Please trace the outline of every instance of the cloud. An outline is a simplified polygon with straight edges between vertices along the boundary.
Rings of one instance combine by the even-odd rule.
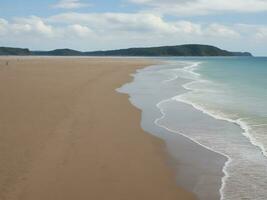
[[[92,30],[87,27],[88,26],[83,26],[79,24],[75,24],[68,26],[67,31],[67,32],[72,33],[79,37],[87,37],[91,35],[92,34]]]
[[[88,26],[92,29],[97,32],[102,32],[105,34],[109,31],[132,32],[140,32],[155,31],[159,30],[164,31],[170,31],[173,27],[169,24],[165,23],[160,17],[154,15],[148,14],[138,14],[116,13],[89,13],[91,14],[85,13],[64,13],[62,14],[56,15],[49,18],[48,21],[52,23],[59,23],[64,24],[69,23],[76,24],[80,24]]]
[[[258,28],[257,32],[256,30],[256,36],[255,34],[256,39],[262,40],[266,40],[267,42],[267,27],[260,27],[262,28]]]
[[[129,0],[129,2],[141,5],[146,7],[145,12],[161,13],[161,14],[181,16],[192,16],[214,14],[222,13],[227,12],[232,12],[249,13],[262,12],[267,11],[267,0],[230,0],[232,1],[224,0]]]
[[[214,45],[231,50],[243,50],[250,51],[247,49],[240,49],[240,46],[246,48],[243,46],[250,43],[249,49],[255,40],[260,41],[267,37],[267,26],[263,25],[235,24],[205,23],[198,23],[187,20],[168,20],[160,15],[144,13],[82,13],[68,12],[44,18],[33,16],[8,20],[0,18],[0,34],[3,42],[2,45],[13,45],[25,47],[29,47],[34,49],[69,48],[89,50],[111,49],[131,47],[144,46],[174,45],[188,43],[201,43]],[[234,44],[238,44],[236,48],[231,48]],[[246,38],[246,43],[243,42],[244,38]]]
[[[0,19],[0,33],[2,45],[7,44],[12,44],[29,47],[33,46],[42,49],[46,47],[53,48],[65,47],[90,50],[90,49],[121,48],[135,46],[147,46],[172,45],[186,43],[201,43],[217,45],[221,46],[225,48],[232,47],[236,44],[237,50],[247,45],[248,49],[256,43],[262,48],[266,48],[264,43],[267,39],[267,25],[263,19],[259,20],[255,19],[258,15],[264,18],[267,12],[267,0],[121,0],[130,3],[126,10],[131,10],[131,12],[106,12],[88,13],[70,12],[54,9],[55,12],[62,11],[49,17],[27,16],[18,18]],[[51,7],[62,9],[77,9],[88,6],[88,0],[55,0],[56,4]],[[227,17],[228,13],[237,14],[237,18],[232,20]],[[234,24],[239,20],[245,23],[249,21],[256,24]],[[212,15],[214,16],[197,17],[201,15]],[[226,18],[228,24],[222,22]],[[255,13],[265,12],[257,15]],[[216,18],[221,21],[216,22]]]
[[[190,21],[181,20],[175,21],[169,21],[165,20],[159,15],[144,13],[78,13],[63,13],[58,15],[52,16],[47,19],[50,23],[55,23],[66,24],[70,23],[75,24],[81,24],[92,30],[98,34],[114,33],[127,34],[133,33],[138,34],[145,34],[149,33],[152,37],[156,35],[170,35],[172,38],[174,34],[182,36],[186,35],[186,37],[191,36],[206,36],[220,38],[236,38],[241,35],[232,27],[227,26],[220,24],[212,23],[214,24],[206,24],[194,23]]]
[[[52,37],[55,35],[55,31],[51,25],[47,25],[41,18],[34,16],[30,16],[32,17],[24,18],[16,18],[12,21],[10,22],[4,19],[0,19],[0,33],[1,35],[12,36],[20,35],[24,34],[30,36],[28,37],[32,37],[33,35],[45,37]]]
[[[100,13],[64,13],[58,15],[52,16],[47,19],[50,23],[55,23],[66,24],[70,23],[75,24],[81,24],[89,27],[96,32],[105,34],[113,32],[138,33],[147,33],[147,32],[155,34],[170,34],[182,32],[187,33],[200,33],[200,27],[199,25],[184,21],[172,22],[167,22],[160,16],[152,14],[142,13]]]
[[[41,18],[34,16],[32,16],[28,18],[15,18],[13,23],[9,24],[9,30],[13,32],[18,34],[23,33],[30,33],[44,36],[49,37],[53,37],[55,33],[52,26],[50,25],[45,24],[45,23]]]
[[[194,34],[199,35],[203,34],[202,27],[200,24],[198,24],[188,21],[177,21],[179,22],[175,22],[174,24],[176,28],[177,32],[182,32],[186,34]]]
[[[240,33],[233,27],[215,23],[209,24],[194,23],[190,21],[181,20],[173,21],[166,21],[161,16],[152,14],[140,13],[75,13],[64,13],[46,18],[40,18],[35,16],[31,16],[27,18],[16,18],[9,22],[4,19],[0,19],[0,34],[13,34],[17,35],[22,34],[29,35],[30,37],[34,36],[52,38],[59,37],[85,37],[95,35],[102,37],[111,37],[116,38],[122,35],[132,35],[130,36],[141,38],[146,35],[153,37],[176,37],[178,36],[182,38],[197,37],[230,38],[236,38],[240,36]]]
[[[8,21],[4,19],[0,18],[0,35],[2,35],[6,34],[7,31]]]
[[[55,8],[68,9],[76,9],[89,6],[89,4],[82,3],[78,0],[60,0],[59,2],[52,6]]]
[[[232,28],[222,25],[214,23],[212,24],[210,24],[205,31],[207,36],[211,36],[221,38],[219,37],[224,38],[236,38],[240,37],[240,33],[239,33],[235,30],[234,30],[233,26]]]

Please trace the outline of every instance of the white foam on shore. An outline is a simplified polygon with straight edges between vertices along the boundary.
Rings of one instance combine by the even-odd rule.
[[[263,144],[259,143],[250,133],[250,126],[241,118],[235,120],[227,117],[222,116],[222,114],[218,113],[214,113],[204,108],[199,105],[188,100],[183,99],[182,96],[186,94],[182,94],[175,97],[174,98],[175,100],[188,104],[192,105],[194,108],[202,112],[203,113],[208,115],[216,119],[221,120],[227,121],[231,123],[237,124],[243,131],[244,129],[243,135],[246,136],[253,145],[259,147],[263,155],[267,157],[267,153],[265,148]],[[193,83],[197,83],[206,82],[206,80],[200,79],[200,78],[185,84],[182,86],[187,90],[188,90],[192,92],[197,91],[197,89],[193,89],[188,86]],[[192,65],[183,69],[186,70],[190,73],[197,74],[199,78],[200,76],[200,74],[195,72],[195,71],[200,64],[199,62],[196,66],[196,64],[192,66]],[[261,124],[261,126],[265,125],[267,124]],[[253,125],[256,126],[258,125]]]
[[[176,130],[170,129],[170,128],[160,124],[159,121],[160,121],[165,118],[166,114],[161,106],[163,104],[172,101],[174,101],[174,98],[169,98],[171,99],[167,99],[160,102],[156,105],[157,107],[160,111],[162,115],[161,117],[156,119],[154,122],[156,125],[167,130],[167,131],[179,134],[193,142],[201,146],[206,149],[210,150],[211,151],[219,154],[226,157],[227,159],[227,160],[223,168],[224,177],[222,179],[222,185],[220,189],[220,194],[222,200],[223,198],[223,190],[226,180],[229,176],[226,169],[227,169],[227,167],[230,163],[232,160],[229,156],[220,152],[216,151],[209,147],[202,144],[196,140],[184,134],[183,133]]]
[[[210,116],[215,119],[220,120],[226,121],[230,123],[238,125],[241,129],[240,134],[242,137],[242,134],[249,139],[248,141],[255,146],[261,149],[262,154],[267,157],[265,147],[257,142],[256,138],[254,138],[251,132],[254,126],[266,126],[266,124],[259,124],[255,125],[247,123],[245,118],[241,118],[237,119],[238,117],[231,119],[232,116],[227,116],[220,112],[205,108],[205,107],[193,102],[186,98],[187,94],[194,92],[200,92],[207,91],[205,87],[200,89],[193,88],[192,84],[199,83],[203,83],[207,82],[207,80],[202,79],[200,74],[195,71],[202,63],[198,62],[179,61],[182,65],[174,69],[176,63],[177,66],[177,61],[173,62],[169,61],[170,62],[166,62],[166,68],[163,70],[158,70],[158,72],[163,73],[165,79],[159,83],[166,84],[172,81],[179,80],[177,79],[181,78],[189,81],[181,86],[188,91],[182,94],[161,101],[156,104],[156,106],[159,110],[161,114],[161,117],[156,119],[154,122],[156,126],[163,128],[171,132],[176,133],[203,147],[204,148],[223,156],[224,156],[228,159],[224,164],[222,171],[224,175],[221,180],[221,187],[219,191],[221,200],[228,199],[229,192],[227,189],[231,185],[229,181],[234,177],[231,172],[231,167],[233,166],[229,164],[232,162],[234,163],[236,159],[232,159],[233,156],[230,151],[228,156],[228,153],[217,151],[208,146],[204,145],[205,141],[199,142],[197,138],[192,137],[182,133],[178,130],[175,130],[160,123],[160,121],[167,117],[167,113],[164,108],[163,105],[173,101],[184,103],[190,105],[195,109],[205,114]],[[150,71],[150,66],[148,68],[137,70],[137,74],[131,75],[136,78],[138,73]],[[151,66],[152,72],[158,68],[152,68],[158,66]],[[229,198],[232,199],[238,199],[236,198]],[[169,77],[165,77],[166,74]],[[211,82],[208,80],[208,84]],[[117,91],[120,92],[119,88]],[[171,66],[170,68],[167,66]],[[228,174],[231,173],[231,175]]]
[[[228,159],[227,160],[223,168],[224,177],[222,179],[222,186],[220,190],[220,195],[222,200],[223,198],[223,190],[225,183],[225,181],[229,176],[226,169],[230,162],[231,162],[231,158],[227,155],[220,152],[216,151],[209,147],[202,144],[196,140],[176,130],[173,130],[168,127],[162,125],[158,122],[165,118],[166,114],[161,106],[163,104],[174,100],[189,104],[191,105],[198,110],[202,110],[197,105],[184,101],[178,99],[179,96],[176,96],[169,99],[163,100],[161,101],[156,105],[157,107],[160,111],[162,115],[161,117],[156,119],[154,122],[156,125],[167,130],[168,131],[176,133],[181,135],[192,141],[197,144],[211,151],[219,154],[226,157]],[[194,75],[194,76],[198,77],[201,75],[193,71],[202,63],[197,62],[183,68],[183,70],[187,71]],[[168,79],[165,81],[162,82],[164,83],[172,81],[173,81],[179,78],[179,76],[175,74],[174,78]],[[191,82],[184,84],[183,87],[188,90],[187,88],[187,84],[191,84],[193,82]],[[203,108],[202,111],[203,113],[208,114]]]
[[[165,103],[172,101],[176,101],[188,104],[192,106],[197,110],[218,120],[221,120],[236,124],[243,130],[242,134],[249,139],[250,143],[257,147],[261,150],[262,154],[267,157],[266,149],[265,148],[261,143],[257,142],[255,138],[250,134],[250,126],[244,121],[241,120],[243,119],[238,119],[234,120],[224,116],[220,113],[215,113],[206,109],[203,107],[186,99],[183,99],[182,96],[188,93],[185,93],[162,101],[160,102],[156,105],[157,107],[160,111],[162,115],[162,116],[154,121],[154,123],[158,126],[167,130],[181,135],[209,150],[217,153],[226,157],[227,159],[223,168],[224,177],[222,179],[222,184],[220,190],[220,194],[221,198],[219,199],[223,200],[224,198],[224,190],[226,182],[226,181],[229,177],[227,170],[228,167],[232,161],[232,158],[228,155],[225,154],[221,152],[216,151],[209,147],[204,145],[188,136],[176,130],[173,130],[167,127],[160,124],[159,121],[160,121],[165,118],[166,114],[161,106]],[[207,81],[200,78],[200,74],[196,72],[195,71],[201,63],[197,62],[193,63],[191,63],[187,66],[182,69],[183,70],[189,73],[195,77],[193,80],[183,85],[182,84],[183,88],[189,91],[189,93],[195,91],[198,89],[193,89],[189,87],[191,84],[196,83],[200,83],[205,81]],[[173,81],[179,78],[178,74],[173,73],[176,75],[171,78],[162,82],[164,83],[168,82]]]

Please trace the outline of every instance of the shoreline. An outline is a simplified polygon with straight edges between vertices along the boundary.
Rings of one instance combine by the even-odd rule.
[[[233,165],[236,161],[236,157],[231,158],[232,154],[227,154],[227,152],[222,151],[217,149],[217,150],[202,143],[193,137],[187,135],[180,131],[176,129],[171,129],[167,126],[161,125],[156,122],[164,120],[166,114],[164,108],[160,107],[164,105],[164,103],[168,104],[172,101],[175,101],[192,106],[193,109],[204,114],[203,117],[206,115],[218,121],[223,121],[228,127],[227,123],[229,123],[229,127],[232,126],[237,126],[236,133],[240,133],[239,137],[248,142],[250,146],[254,146],[262,155],[262,156],[266,156],[264,151],[259,144],[255,143],[252,136],[249,132],[249,125],[240,118],[238,119],[233,119],[222,116],[218,114],[213,113],[207,109],[200,106],[196,103],[191,102],[190,100],[184,99],[182,98],[184,94],[185,96],[192,91],[198,90],[188,86],[194,83],[202,82],[204,80],[196,78],[196,80],[188,78],[186,83],[181,84],[182,86],[187,92],[182,93],[171,98],[165,99],[158,103],[157,106],[160,110],[163,115],[155,120],[156,124],[162,127],[171,132],[177,133],[189,139],[207,149],[220,155],[225,156],[226,160],[223,166],[223,170],[224,175],[221,180],[222,184],[220,190],[220,199],[224,199],[224,197],[229,198],[230,195],[234,195],[232,189],[229,190],[229,185],[231,185],[233,181],[232,172]],[[197,66],[192,67],[184,67],[185,70],[188,71],[194,75],[200,75],[195,71]],[[171,80],[172,82],[180,77],[174,72],[175,78],[171,78],[164,81],[163,82]],[[225,185],[228,180],[227,186]]]
[[[143,118],[144,123],[143,127],[146,131],[153,135],[162,139],[167,143],[168,147],[167,151],[171,156],[171,162],[175,161],[174,164],[171,164],[175,169],[177,175],[178,183],[185,178],[189,178],[189,176],[185,177],[178,175],[180,174],[181,166],[178,165],[188,165],[188,157],[192,157],[192,160],[198,160],[198,153],[193,153],[194,151],[198,151],[204,161],[209,162],[204,156],[209,157],[216,163],[218,163],[218,166],[210,163],[211,165],[215,165],[209,170],[213,171],[218,168],[217,174],[222,173],[222,177],[218,179],[218,193],[222,194],[221,191],[223,179],[226,176],[224,167],[227,162],[229,162],[228,157],[206,146],[186,135],[180,132],[178,132],[158,123],[160,121],[164,119],[166,114],[162,108],[161,109],[161,104],[167,103],[174,100],[175,95],[171,96],[166,99],[164,98],[159,101],[152,101],[141,98],[141,101],[150,102],[152,108],[155,104],[155,106],[160,113],[160,115],[154,114],[150,116],[153,120],[151,121],[151,125],[146,126],[145,124],[150,124],[143,113]],[[143,107],[142,102],[139,102],[138,95],[135,98],[135,93],[143,93],[142,91],[143,85],[139,83],[139,79],[138,80],[134,80],[130,86],[124,86],[127,88],[122,89],[122,93],[130,94],[131,98],[131,103],[140,109],[145,113],[151,113],[151,108]],[[212,200],[217,199],[221,199],[221,197],[216,198],[216,190],[205,188],[207,189],[202,188],[201,195],[201,199],[207,199]],[[194,170],[187,169],[183,169],[183,173],[188,174],[193,173],[191,174],[197,173],[201,176],[202,165],[197,162],[193,164],[199,169],[199,173]],[[157,81],[157,82],[168,83],[174,81],[180,77],[174,73],[168,77]],[[196,180],[190,183],[186,187],[186,189],[195,193],[194,185],[201,180]],[[166,65],[167,66],[173,64],[168,61],[166,64],[159,64],[147,67],[149,73],[150,69],[151,69]],[[146,69],[139,71],[135,74],[135,77],[141,76],[143,81],[146,71]],[[186,143],[188,153],[186,153],[186,157],[179,156],[183,150],[184,143]],[[163,133],[157,128],[152,128],[153,124],[160,128],[167,130],[168,131]],[[146,92],[154,94],[156,92],[152,89],[146,88],[144,92]],[[197,65],[194,64],[193,66],[186,66],[185,68],[189,70]],[[212,195],[205,196],[204,192],[208,193],[212,193]],[[184,79],[187,84],[190,79]],[[175,135],[170,136],[169,133],[175,133]],[[176,150],[172,148],[174,144],[176,146]],[[203,173],[207,173],[212,174],[212,173],[208,171]],[[180,163],[176,166],[175,162]],[[149,79],[149,85],[152,84]],[[189,151],[193,151],[191,155]],[[161,67],[157,72],[160,72]],[[154,88],[160,87],[159,85]],[[154,75],[148,75],[149,77]],[[185,89],[186,94],[187,89]],[[190,140],[192,144],[190,144]],[[180,148],[177,146],[181,146]]]
[[[114,199],[123,198],[128,200],[145,199],[194,199],[193,195],[181,189],[176,185],[172,171],[165,162],[164,142],[144,132],[140,126],[140,110],[134,108],[128,100],[128,95],[120,95],[114,90],[132,79],[131,74],[136,70],[152,64],[149,60],[145,60],[118,58],[93,58],[74,58],[65,60],[64,58],[42,58],[26,59],[19,57],[13,58],[9,57],[10,63],[8,67],[3,67],[0,80],[5,83],[0,86],[4,96],[1,107],[2,113],[7,115],[0,115],[1,121],[6,122],[5,127],[1,132],[6,133],[6,139],[0,143],[0,147],[7,145],[14,148],[14,152],[2,151],[0,155],[1,160],[6,163],[1,169],[1,175],[7,178],[0,182],[0,197],[5,197],[9,200],[62,199]],[[17,171],[12,176],[8,176],[13,170]],[[9,139],[9,133],[14,134]],[[17,163],[12,163],[14,158]]]
[[[182,96],[186,94],[187,93],[185,93],[173,97],[173,100],[190,105],[195,109],[203,113],[204,114],[209,116],[217,120],[221,120],[229,123],[237,125],[242,130],[241,133],[243,136],[249,140],[250,144],[254,146],[260,150],[263,155],[263,156],[267,157],[267,155],[264,146],[260,143],[256,142],[254,137],[250,134],[249,130],[249,126],[246,122],[242,121],[242,118],[234,119],[233,119],[226,117],[218,115],[220,114],[215,114],[208,110],[188,100],[185,100],[181,98]],[[186,137],[187,137],[196,143],[212,151],[222,155],[223,156],[227,158],[227,160],[224,165],[223,169],[223,173],[226,175],[222,178],[222,185],[220,189],[221,198],[219,199],[224,199],[224,195],[223,191],[225,187],[226,181],[230,176],[228,172],[227,173],[227,168],[233,160],[230,156],[212,149],[212,148],[208,147],[189,137],[181,133],[177,133],[182,135]],[[187,94],[188,93],[195,91],[187,86],[193,83],[197,83],[202,81],[204,81],[200,79],[198,80],[192,80],[182,85],[184,89],[188,90]],[[194,71],[197,70],[198,65],[195,65],[197,66],[187,68],[186,70],[187,70],[191,73],[198,75],[201,75]]]

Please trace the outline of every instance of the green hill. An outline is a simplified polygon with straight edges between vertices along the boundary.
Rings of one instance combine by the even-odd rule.
[[[31,55],[31,53],[29,49],[16,48],[6,47],[0,47],[0,55]]]
[[[81,56],[83,53],[82,52],[70,49],[55,49],[57,50],[47,51],[32,51],[32,55],[39,55],[39,56],[43,55],[46,56],[44,55],[51,56]]]
[[[70,49],[58,49],[50,51],[31,51],[27,49],[15,48],[4,47],[0,47],[0,55],[25,55],[48,56],[252,56],[252,54],[248,52],[234,52],[223,50],[219,48],[212,46],[208,45],[190,44],[191,45],[168,46],[157,47],[139,48],[134,48],[114,50],[103,51],[99,51],[83,52]]]
[[[160,47],[140,48],[133,48],[116,50],[104,51],[89,52],[85,53],[86,55],[103,56],[252,56],[250,53],[246,52],[232,52],[220,49],[216,47],[207,45],[201,45],[193,44],[191,45],[167,46]]]

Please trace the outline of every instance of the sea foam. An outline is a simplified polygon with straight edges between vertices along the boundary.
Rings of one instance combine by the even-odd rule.
[[[261,143],[256,140],[250,132],[251,128],[242,118],[232,119],[222,112],[211,110],[208,109],[195,102],[191,101],[187,97],[189,93],[198,92],[203,90],[190,87],[193,84],[197,84],[201,83],[210,82],[207,80],[201,79],[201,75],[195,71],[201,63],[197,62],[198,63],[188,63],[188,65],[182,69],[189,73],[187,78],[191,81],[183,85],[183,86],[188,92],[184,94],[178,95],[169,99],[160,102],[156,105],[160,110],[163,116],[155,120],[155,122],[158,126],[163,127],[169,131],[177,133],[189,138],[195,142],[201,145],[210,150],[221,154],[227,157],[228,159],[224,166],[223,171],[225,175],[222,179],[222,186],[220,190],[221,198],[222,200],[226,199],[233,200],[245,198],[252,199],[267,199],[267,194],[262,188],[266,186],[264,181],[262,182],[256,183],[256,188],[259,188],[251,198],[248,197],[252,194],[247,194],[243,191],[242,193],[240,190],[240,196],[237,195],[238,192],[234,194],[233,193],[234,192],[242,189],[242,184],[239,185],[239,188],[235,186],[235,191],[227,190],[226,186],[231,187],[231,183],[232,182],[228,181],[231,175],[228,172],[230,166],[233,161],[233,159],[229,153],[230,152],[217,150],[213,146],[213,148],[208,146],[194,138],[182,133],[182,132],[163,125],[159,123],[161,121],[165,118],[166,114],[162,106],[162,105],[167,103],[173,100],[191,105],[197,110],[218,120],[222,120],[230,123],[237,124],[242,130],[243,135],[249,139],[250,143],[260,148],[263,155],[267,156],[265,148]],[[182,70],[180,69],[176,70],[172,70],[172,72],[176,72],[175,76],[176,80],[180,76],[176,73]],[[266,167],[264,165],[266,163],[266,159],[262,158],[264,161],[263,167],[266,172]],[[229,195],[227,192],[233,192]],[[248,168],[247,173],[251,170]],[[175,81],[174,77],[171,81]],[[263,177],[256,177],[260,179]],[[255,181],[254,184],[255,187]]]
[[[168,60],[164,66],[153,66],[139,70],[134,76],[134,82],[125,86],[121,91],[130,94],[130,99],[133,104],[144,111],[144,107],[153,107],[153,104],[160,111],[160,115],[147,113],[143,113],[142,122],[142,127],[147,127],[148,119],[155,116],[154,123],[155,125],[166,130],[171,133],[179,134],[210,151],[215,152],[227,158],[223,170],[224,175],[221,181],[220,196],[221,200],[237,200],[241,199],[266,200],[267,196],[267,192],[265,189],[267,185],[267,166],[266,151],[263,144],[255,136],[252,132],[257,128],[261,129],[265,127],[266,123],[255,123],[235,112],[229,113],[226,106],[218,108],[213,103],[212,95],[223,95],[224,88],[215,82],[202,76],[198,69],[209,63],[210,59],[198,59],[193,61],[186,59],[177,59]],[[206,196],[200,191],[202,186],[194,190],[201,200],[207,200]],[[229,99],[222,98],[220,103],[224,103]],[[198,99],[204,100],[208,99],[207,103]],[[154,127],[148,130],[155,131]],[[209,177],[209,174],[204,175]]]

